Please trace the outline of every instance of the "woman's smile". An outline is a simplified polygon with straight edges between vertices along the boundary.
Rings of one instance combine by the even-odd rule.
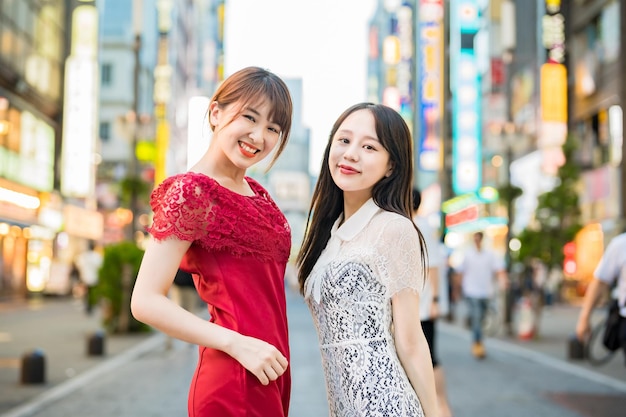
[[[254,157],[256,153],[260,152],[260,150],[253,147],[243,142],[239,142],[239,146],[243,155],[250,158]]]

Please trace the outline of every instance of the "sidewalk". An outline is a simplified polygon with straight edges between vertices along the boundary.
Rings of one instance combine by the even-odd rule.
[[[163,336],[151,333],[124,335],[106,335],[104,341],[104,356],[91,356],[87,355],[88,339],[94,332],[101,330],[100,316],[97,310],[90,317],[84,313],[82,300],[67,298],[54,298],[44,297],[21,301],[0,302],[0,415],[15,407],[22,405],[58,386],[98,367],[104,367],[116,357],[125,354],[139,354],[156,343],[155,336]],[[45,356],[45,384],[21,384],[22,355],[39,348]]]
[[[544,307],[538,331],[534,338],[530,340],[522,340],[515,334],[511,336],[506,336],[503,329],[495,336],[490,338],[489,342],[499,344],[508,344],[510,349],[520,349],[527,350],[533,353],[544,355],[549,358],[574,365],[585,371],[596,373],[601,377],[605,377],[622,381],[626,387],[626,368],[623,353],[617,352],[609,362],[600,366],[594,366],[585,360],[572,360],[568,358],[568,340],[574,334],[580,308],[576,306],[561,304],[557,304],[549,307]],[[462,302],[457,305],[456,316],[454,322],[448,323],[442,320],[442,324],[455,327],[459,330],[463,329],[470,333],[469,329],[465,329],[463,322],[465,316],[466,304]],[[603,319],[606,313],[602,307],[594,311],[591,322],[596,323]],[[516,322],[518,312],[514,310],[514,331],[517,327]]]
[[[105,356],[97,357],[87,355],[87,337],[101,328],[97,312],[92,316],[85,316],[80,300],[45,298],[39,300],[14,303],[0,303],[0,417],[27,416],[29,404],[45,401],[51,401],[68,395],[79,387],[92,381],[95,375],[110,373],[141,356],[158,349],[163,349],[165,337],[159,333],[132,335],[107,335],[105,345]],[[514,352],[519,356],[554,367],[562,366],[572,373],[571,369],[577,369],[588,378],[626,393],[626,368],[621,354],[616,355],[611,362],[601,367],[593,367],[585,361],[568,361],[567,356],[567,340],[573,331],[578,312],[578,307],[559,305],[544,311],[539,338],[535,340],[525,341],[498,335],[487,340],[487,348],[494,347]],[[46,358],[46,383],[39,385],[20,385],[20,359],[23,354],[36,348],[42,349]],[[455,323],[442,322],[442,331],[469,334],[469,330],[460,325],[463,316],[463,306],[459,305]],[[467,353],[469,357],[469,341]]]

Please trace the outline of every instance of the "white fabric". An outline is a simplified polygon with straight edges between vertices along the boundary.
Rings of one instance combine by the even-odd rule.
[[[444,261],[446,258],[446,246],[439,242],[436,229],[430,226],[426,218],[417,215],[413,220],[421,232],[424,237],[428,253],[428,264],[429,268],[438,268],[438,293],[439,298],[438,305],[439,315],[447,315],[449,311],[448,287],[447,278],[447,267]],[[432,285],[428,280],[424,286],[420,299],[420,321],[432,319],[430,315],[433,295]]]
[[[617,279],[616,293],[619,304],[621,306],[620,313],[621,317],[626,317],[626,232],[613,238],[607,247],[594,273],[595,277],[611,286]]]
[[[492,251],[483,246],[479,252],[473,244],[472,246],[465,251],[463,260],[458,270],[462,275],[462,289],[464,296],[474,298],[491,298],[494,293],[494,273],[504,270],[504,262],[502,258]]]
[[[328,245],[318,260],[305,285],[305,294],[318,334],[331,417],[363,416],[372,417],[421,417],[423,413],[419,400],[397,356],[392,331],[391,296],[404,289],[420,292],[424,284],[421,263],[419,238],[410,219],[380,209],[370,200],[340,227],[341,216],[334,224]]]
[[[98,282],[98,273],[103,261],[102,255],[95,251],[85,251],[78,256],[76,260],[76,266],[79,271],[81,280],[88,286],[95,286]]]

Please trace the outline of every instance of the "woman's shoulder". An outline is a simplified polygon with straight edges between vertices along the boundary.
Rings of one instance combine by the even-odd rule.
[[[268,191],[256,180],[252,177],[246,176],[245,178],[249,185],[255,193],[256,194],[267,198],[269,195]]]
[[[385,210],[381,210],[372,218],[372,225],[386,229],[397,230],[395,229],[402,230],[406,229],[409,230],[414,230],[414,225],[412,220],[398,213]]]
[[[195,172],[186,172],[184,173],[176,174],[165,179],[152,191],[150,203],[154,211],[159,210],[159,207],[167,206],[169,210],[178,207],[182,208],[186,206],[196,208],[203,206],[210,205],[220,193],[220,186],[215,180],[203,174]]]
[[[411,219],[397,213],[384,210],[381,210],[373,217],[369,227],[368,235],[385,245],[389,244],[393,246],[395,242],[399,242],[408,239],[412,241],[419,241],[419,236]]]
[[[219,185],[216,180],[209,176],[205,174],[199,172],[191,171],[187,171],[187,172],[176,174],[169,177],[164,180],[159,186],[168,187],[174,185],[190,184],[195,185],[201,184],[205,184],[214,186]]]
[[[204,174],[191,171],[176,174],[169,177],[162,181],[155,189],[153,193],[156,194],[175,193],[180,192],[184,194],[194,194],[207,191],[218,192],[220,187],[216,180]]]

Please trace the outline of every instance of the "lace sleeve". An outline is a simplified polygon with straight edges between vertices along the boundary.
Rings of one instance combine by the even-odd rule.
[[[379,233],[378,250],[383,260],[383,267],[382,280],[390,296],[404,289],[410,289],[421,293],[424,283],[424,273],[422,265],[419,236],[410,220],[396,215],[393,219],[383,225]]]
[[[155,239],[161,240],[173,237],[192,242],[201,238],[207,233],[209,220],[211,215],[210,195],[206,195],[206,190],[193,180],[192,176],[181,175],[168,178],[152,192],[150,203],[154,213],[152,226],[148,230]]]

